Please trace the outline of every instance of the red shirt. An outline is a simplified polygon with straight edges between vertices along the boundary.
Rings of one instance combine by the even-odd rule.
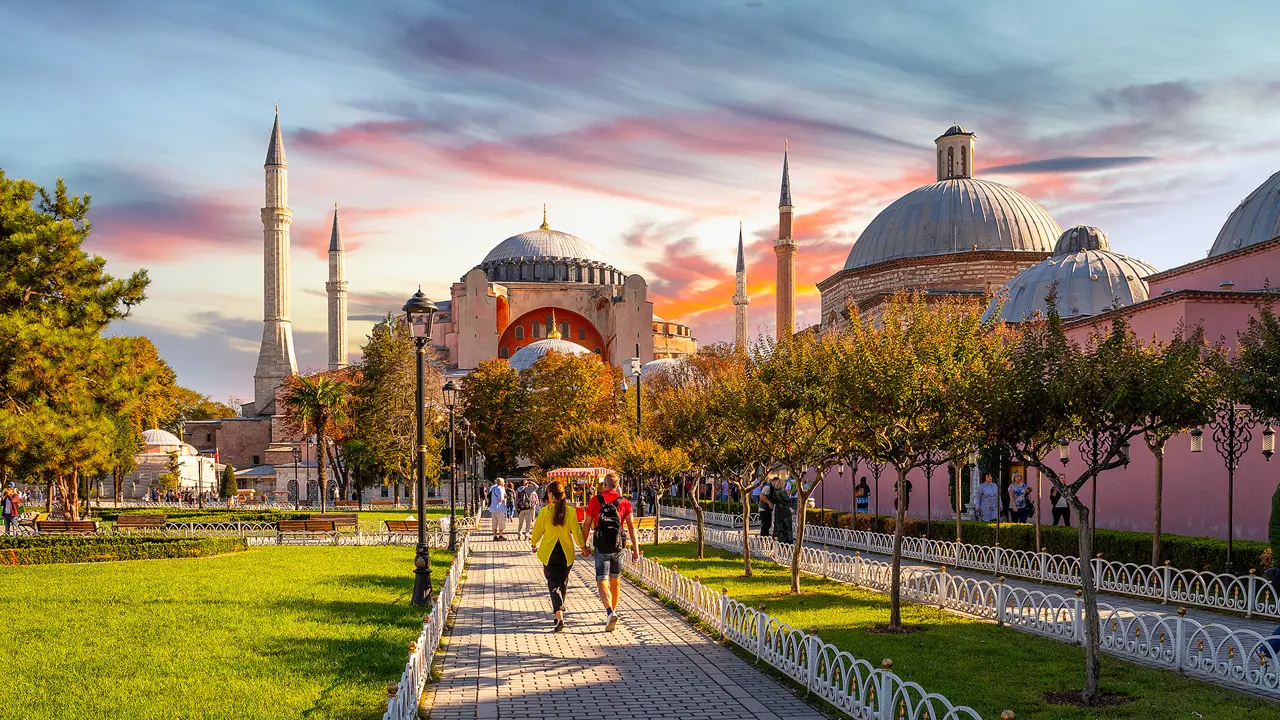
[[[611,502],[617,499],[620,524],[625,527],[627,519],[632,513],[632,506],[629,500],[621,497],[620,493],[616,491],[604,491],[602,494],[604,498],[605,502]],[[588,504],[586,515],[592,518],[593,522],[597,522],[601,508],[599,499],[601,495],[597,495],[592,497]]]

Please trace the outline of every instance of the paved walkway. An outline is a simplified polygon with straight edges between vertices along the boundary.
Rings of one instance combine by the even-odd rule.
[[[822,715],[726,648],[715,642],[624,580],[619,610],[621,620],[613,634],[603,631],[604,614],[595,592],[593,565],[580,559],[574,563],[567,602],[565,631],[553,634],[550,607],[541,565],[524,541],[493,542],[487,531],[476,534],[460,604],[431,707],[431,720],[476,720],[530,718],[622,718],[638,720],[821,720]]]

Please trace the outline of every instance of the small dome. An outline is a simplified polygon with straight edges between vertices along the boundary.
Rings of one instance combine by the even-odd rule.
[[[558,338],[550,338],[537,341],[516,351],[508,360],[508,365],[518,372],[522,372],[530,368],[541,358],[549,352],[558,352],[566,354],[577,355],[592,354],[588,349],[571,341]]]
[[[573,235],[545,228],[529,231],[508,238],[491,250],[482,262],[482,266],[497,261],[525,257],[579,259],[607,263],[602,253],[588,242]]]
[[[968,250],[1001,251],[1051,252],[1062,230],[1049,213],[1037,203],[1013,189],[998,183],[972,178],[954,178],[937,182],[911,191],[888,206],[875,217],[854,243],[844,267],[848,269],[857,269],[896,259],[937,255]]]
[[[1065,255],[1087,250],[1096,250],[1106,252],[1110,251],[1109,242],[1106,235],[1096,227],[1078,225],[1065,231],[1058,240],[1054,249],[1054,255]]]
[[[145,446],[155,446],[176,449],[180,449],[184,445],[183,441],[170,432],[156,428],[143,431],[143,441]]]
[[[654,373],[665,373],[670,371],[683,365],[684,361],[677,358],[660,358],[641,365],[641,376],[642,380],[648,377]]]
[[[954,124],[944,132],[941,137],[945,137],[959,135],[972,135],[961,126],[957,124]]]
[[[1280,172],[1277,172],[1245,198],[1230,215],[1222,227],[1209,252],[1210,257],[1230,252],[1241,248],[1271,240],[1280,234]]]
[[[1009,322],[1019,322],[1047,313],[1046,296],[1056,287],[1058,312],[1065,319],[1095,315],[1114,309],[1148,300],[1148,286],[1143,278],[1156,272],[1154,268],[1141,261],[1105,250],[1088,249],[1068,254],[1057,254],[1024,270],[1008,282],[1003,305],[997,305],[1001,297],[992,301],[982,318],[984,322],[991,320],[999,308],[999,319]]]

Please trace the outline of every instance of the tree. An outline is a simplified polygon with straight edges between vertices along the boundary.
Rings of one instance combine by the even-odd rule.
[[[688,456],[679,448],[670,449],[662,447],[656,440],[630,433],[614,446],[609,464],[624,477],[639,487],[649,486],[653,488],[657,497],[661,497],[661,492],[675,476],[688,471],[690,467]],[[660,510],[655,503],[655,528],[660,527]],[[658,532],[654,533],[654,545],[659,543]]]
[[[1241,402],[1250,406],[1259,417],[1270,423],[1280,418],[1280,383],[1275,380],[1280,377],[1280,322],[1270,302],[1261,302],[1257,307],[1257,317],[1251,318],[1245,331],[1239,335],[1238,349],[1231,366],[1236,394]],[[1280,484],[1273,495],[1268,537],[1272,552],[1274,566],[1280,567]],[[1275,576],[1275,572],[1268,572],[1269,577]]]
[[[228,463],[224,467],[220,480],[219,487],[219,496],[225,500],[229,500],[237,495],[238,485],[235,474],[235,470],[232,464]]]
[[[1219,385],[1214,380],[1210,363],[1206,362],[1203,329],[1199,326],[1187,334],[1181,325],[1168,343],[1156,341],[1139,349],[1149,374],[1141,388],[1145,395],[1143,403],[1148,413],[1141,420],[1144,440],[1153,455],[1155,478],[1151,565],[1160,566],[1164,455],[1168,439],[1209,421]]]
[[[182,386],[173,385],[170,406],[164,414],[152,417],[154,427],[159,427],[181,437],[185,422],[236,417],[238,413],[237,409],[228,404],[212,400],[209,396]]]
[[[168,453],[167,466],[167,472],[157,475],[156,482],[158,489],[164,492],[176,491],[180,487],[182,478],[181,471],[181,465],[178,451],[173,450]]]
[[[460,394],[463,417],[468,420],[475,435],[478,448],[483,455],[485,472],[490,478],[509,474],[517,468],[519,455],[529,444],[528,426],[525,417],[527,398],[527,392],[517,372],[503,360],[497,359],[481,362],[467,378]]]
[[[524,412],[526,446],[522,452],[539,468],[545,471],[554,468],[554,459],[551,454],[559,438],[573,428],[594,422],[618,422],[619,408],[623,407],[620,372],[594,355],[571,355],[552,351],[539,358],[521,377],[526,393]]]
[[[335,424],[345,421],[347,402],[347,384],[322,375],[311,377],[296,375],[288,378],[283,398],[286,418],[305,434],[314,433],[317,447],[317,478],[321,495],[321,512],[326,512],[327,494],[327,473],[328,435],[333,431]]]

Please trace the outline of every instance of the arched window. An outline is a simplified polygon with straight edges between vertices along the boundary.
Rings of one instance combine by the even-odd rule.
[[[565,321],[561,323],[561,336],[566,339],[571,337],[569,323]]]
[[[535,320],[532,324],[532,337],[536,339],[541,337],[542,323]]]
[[[529,280],[529,269],[528,265],[522,264],[520,266],[520,280]]]
[[[582,266],[575,266],[574,271],[574,278],[575,282],[582,282],[583,279],[582,274]]]
[[[947,177],[949,178],[954,177],[954,148],[947,148]]]
[[[600,355],[602,354],[602,349],[598,347],[595,347],[593,351],[595,354]]]
[[[968,169],[967,162],[968,164],[967,148],[962,146],[961,151],[961,177],[968,177]]]
[[[938,156],[937,160],[938,172],[939,177],[943,176],[942,175],[943,169],[943,156],[942,149],[938,147]]]
[[[503,359],[509,359],[509,352],[508,348],[504,346],[499,349],[499,357]]]
[[[517,326],[514,332],[514,336],[516,340],[524,340],[524,330],[523,326]]]
[[[578,336],[579,340],[585,340],[586,338],[585,327],[580,327]]]

